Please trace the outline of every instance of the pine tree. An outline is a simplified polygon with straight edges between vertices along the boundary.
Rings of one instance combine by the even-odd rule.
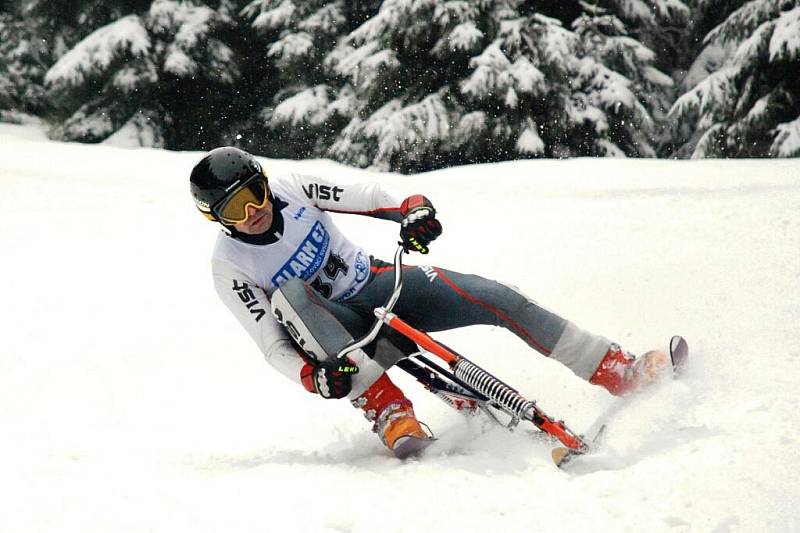
[[[678,97],[692,89],[712,73],[720,69],[729,56],[733,53],[735,47],[730,44],[704,43],[705,36],[748,0],[687,0],[691,10],[691,16],[685,31],[684,46],[674,54],[676,69],[671,73],[676,85],[676,92],[670,104],[674,104]],[[683,159],[690,156],[702,132],[696,131],[691,120],[677,121],[673,118],[667,122],[671,130],[669,142],[662,146],[661,155]]]
[[[112,22],[128,13],[146,11],[152,0],[120,0],[116,1],[102,0],[19,0],[23,14],[27,17],[35,19],[38,26],[45,38],[52,42],[53,53],[57,56],[62,55],[83,38],[96,29]]]
[[[608,123],[601,126],[608,131],[601,142],[607,155],[629,155],[655,157],[657,145],[665,139],[665,119],[672,94],[673,80],[655,67],[657,55],[654,51],[630,36],[626,25],[620,18],[601,8],[595,8],[585,5],[587,11],[572,24],[582,40],[583,48],[595,64],[582,66],[580,72],[593,71],[592,80],[584,74],[577,77],[590,83],[583,89],[590,103],[602,111]]]
[[[328,104],[328,91],[321,66],[325,51],[331,48],[344,23],[343,2],[315,0],[307,2],[293,2],[289,0],[254,0],[241,11],[255,35],[254,48],[259,50],[258,59],[262,66],[253,66],[263,73],[260,80],[255,80],[255,86],[250,85],[249,90],[256,93],[257,112],[251,125],[253,131],[246,140],[251,143],[255,140],[255,146],[250,146],[273,156],[302,158],[315,155],[317,140],[324,137],[328,115],[322,111]]]
[[[800,58],[800,0],[751,0],[737,9],[705,37],[706,45],[733,46],[733,52],[718,71],[712,73],[679,99],[670,112],[677,124],[690,124],[698,132],[689,142],[693,158],[714,157],[792,157],[800,155],[800,78],[797,74]]]
[[[654,156],[652,136],[655,126],[654,109],[666,109],[666,95],[672,80],[654,67],[655,53],[628,35],[622,20],[600,8],[574,2],[547,5],[547,13],[559,15],[559,20],[542,14],[537,3],[511,0],[456,1],[392,0],[384,2],[378,14],[351,33],[326,59],[326,64],[345,80],[333,99],[338,108],[350,110],[350,120],[327,154],[350,164],[408,171],[435,168],[450,164],[490,161],[538,156],[605,155]],[[581,12],[566,28],[560,20],[568,20]]]
[[[255,95],[254,104],[257,110],[245,140],[247,146],[278,157],[321,157],[338,131],[346,124],[347,108],[332,100],[337,83],[336,78],[325,66],[325,57],[348,32],[373,16],[381,1],[335,0],[311,0],[302,2],[289,0],[255,0],[248,3],[241,13],[249,23],[256,36],[253,40],[254,48],[260,51],[257,60],[260,64],[252,65],[247,69],[258,73],[248,85],[248,90]]]
[[[696,18],[692,13],[692,3],[697,0],[605,0],[600,3],[620,19],[625,25],[629,36],[638,41],[654,53],[651,65],[657,69],[656,77],[660,77],[660,73],[666,73],[674,82],[669,85],[654,81],[660,89],[649,94],[645,92],[636,94],[648,101],[647,106],[651,113],[654,121],[654,129],[648,135],[658,155],[669,154],[673,148],[668,111],[681,89],[676,82],[682,80],[692,56],[693,45],[690,36],[690,26]],[[640,82],[636,87],[643,87]]]
[[[483,47],[484,33],[479,27],[479,16],[484,2],[400,0],[390,0],[383,3],[378,13],[355,30],[326,58],[326,64],[344,81],[331,105],[350,120],[327,154],[341,161],[362,166],[372,165],[383,169],[416,170],[439,167],[452,161],[451,133],[461,107],[456,83],[467,73],[470,56]]]
[[[689,24],[694,17],[690,4],[696,0],[618,0],[604,0],[599,3],[620,18],[628,27],[632,36],[656,53],[655,66],[660,70],[672,74],[674,70],[682,67],[691,48],[690,41],[686,38]]]
[[[112,21],[94,30],[72,47],[51,67],[46,76],[50,98],[61,103],[56,116],[58,123],[52,134],[59,139],[99,142],[115,134],[126,139],[124,143],[177,148],[201,148],[217,144],[225,121],[225,98],[218,89],[229,88],[239,76],[231,48],[218,37],[233,25],[230,2],[224,1],[213,4],[195,1],[155,0],[144,11],[124,12],[129,8],[141,7],[143,2],[116,3],[88,2],[83,5],[111,6],[108,16]]]
[[[49,59],[49,50],[38,34],[36,26],[30,21],[9,10],[5,13],[0,13],[0,111],[5,120],[13,120],[21,114],[39,115],[43,113],[46,107],[44,84],[44,77]]]

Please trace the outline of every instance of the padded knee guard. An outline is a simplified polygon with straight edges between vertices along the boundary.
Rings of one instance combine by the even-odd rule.
[[[318,294],[309,286],[297,278],[285,283],[271,295],[271,307],[274,316],[311,360],[320,361],[335,357],[341,349],[353,341],[353,337],[324,304]],[[363,394],[366,389],[380,377],[384,369],[360,349],[350,353],[349,357],[359,368],[359,373],[353,376],[352,389],[347,398],[353,399]]]

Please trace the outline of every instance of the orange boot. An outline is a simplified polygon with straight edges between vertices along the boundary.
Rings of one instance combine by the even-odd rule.
[[[670,368],[670,358],[665,352],[658,350],[650,351],[638,358],[628,353],[622,351],[618,345],[612,344],[610,348],[589,380],[590,383],[604,387],[613,395],[623,396],[654,383]]]
[[[368,420],[374,422],[373,431],[377,433],[383,442],[395,456],[401,459],[417,454],[433,442],[433,438],[423,430],[413,411],[412,404],[398,387],[392,383],[385,373],[358,398],[352,402],[354,406],[362,408]]]

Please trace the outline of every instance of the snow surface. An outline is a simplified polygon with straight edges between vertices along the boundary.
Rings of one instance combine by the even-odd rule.
[[[613,418],[603,450],[560,471],[552,467],[548,443],[464,419],[397,372],[391,372],[415,401],[416,410],[440,438],[422,458],[402,462],[388,456],[364,419],[345,402],[325,401],[305,392],[270,368],[211,288],[209,257],[217,229],[197,214],[188,196],[186,178],[200,154],[55,143],[39,139],[23,126],[2,125],[0,136],[0,245],[3,249],[0,376],[0,490],[3,494],[0,532],[482,531],[800,531],[800,476],[797,325],[800,318],[800,163],[796,160],[728,161],[578,160],[518,162],[457,168],[411,177],[354,170],[328,162],[265,161],[270,172],[318,172],[341,180],[378,180],[401,195],[422,190],[437,204],[446,230],[429,257],[412,259],[513,282],[549,308],[638,352],[666,343],[672,333],[686,334],[693,348],[686,375],[633,400]],[[482,326],[438,336],[516,386],[579,431],[586,431],[615,400],[501,330]],[[394,248],[396,224],[340,215],[339,225],[379,256],[388,257]]]

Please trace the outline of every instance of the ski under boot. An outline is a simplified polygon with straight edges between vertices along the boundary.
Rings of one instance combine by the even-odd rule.
[[[382,413],[377,418],[374,431],[379,435],[384,443],[398,459],[403,459],[417,454],[430,445],[433,440],[431,436],[423,430],[420,423],[416,418],[410,403],[404,404],[392,404],[386,407]]]

